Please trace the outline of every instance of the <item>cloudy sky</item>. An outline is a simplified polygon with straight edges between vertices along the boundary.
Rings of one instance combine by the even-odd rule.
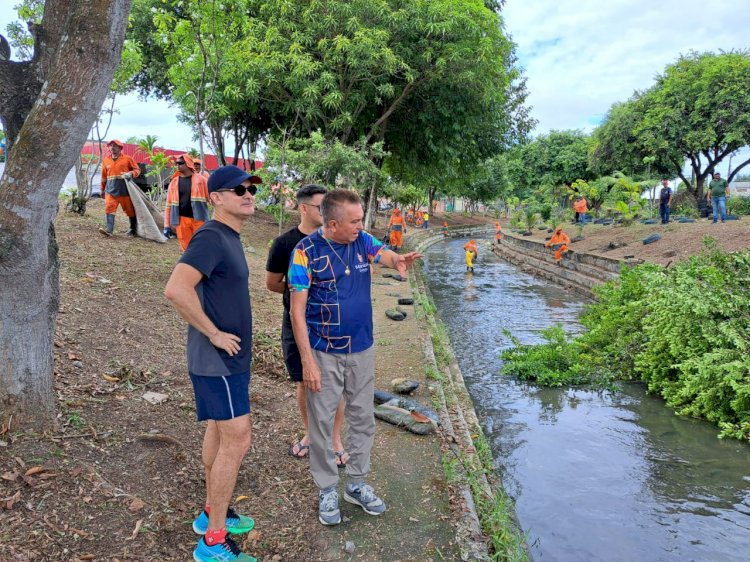
[[[533,106],[533,115],[539,122],[536,132],[546,132],[553,129],[591,129],[598,124],[613,102],[627,100],[635,91],[649,87],[665,66],[691,50],[708,51],[747,49],[750,45],[750,3],[746,0],[607,0],[507,0],[503,15],[507,29],[517,46],[517,52],[528,79],[529,105]]]
[[[613,102],[627,100],[635,90],[650,87],[655,76],[682,53],[691,51],[745,49],[750,47],[750,3],[746,0],[608,0],[507,0],[503,15],[506,27],[518,47],[518,56],[528,79],[529,105],[533,106],[533,116],[539,121],[536,132],[541,133],[554,129],[591,129],[596,126]],[[165,102],[139,99],[132,94],[118,101],[119,114],[114,119],[109,136],[124,139],[131,136],[158,135],[160,144],[167,148],[182,149],[197,145],[190,130],[175,119],[177,111]],[[0,30],[14,17],[11,0],[0,0]]]

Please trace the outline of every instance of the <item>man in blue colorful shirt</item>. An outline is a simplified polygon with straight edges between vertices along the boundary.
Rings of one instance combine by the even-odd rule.
[[[338,189],[327,193],[320,204],[323,226],[298,243],[293,252],[287,277],[291,294],[291,313],[294,335],[301,355],[310,435],[310,471],[319,490],[319,521],[325,525],[335,525],[341,522],[337,488],[339,478],[332,445],[333,420],[340,400],[343,394],[349,431],[347,446],[350,456],[346,469],[347,481],[344,498],[347,502],[360,506],[369,515],[381,515],[387,506],[364,481],[370,469],[370,455],[374,439],[374,349],[371,295],[371,263],[379,263],[395,269],[405,278],[408,268],[421,256],[415,252],[400,255],[386,249],[383,243],[363,231],[363,209],[359,196],[353,191]]]

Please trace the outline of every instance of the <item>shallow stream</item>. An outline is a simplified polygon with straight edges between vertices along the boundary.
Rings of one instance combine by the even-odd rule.
[[[465,272],[463,245],[467,240],[451,240],[433,245],[425,253],[424,272],[439,314],[448,330],[454,350],[476,410],[488,436],[507,492],[512,496],[535,561],[750,561],[750,446],[734,440],[718,440],[716,428],[704,422],[678,417],[658,398],[647,395],[640,384],[629,384],[619,393],[540,388],[500,375],[499,351],[511,345],[502,328],[507,328],[525,344],[539,341],[538,330],[559,322],[575,331],[583,303],[573,295],[525,273],[496,257],[482,244],[474,274]]]

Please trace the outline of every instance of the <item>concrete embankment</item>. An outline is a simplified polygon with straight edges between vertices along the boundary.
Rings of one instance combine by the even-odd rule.
[[[554,252],[541,242],[528,239],[514,233],[504,233],[500,243],[493,245],[493,251],[499,256],[523,270],[565,287],[591,299],[593,287],[618,277],[623,265],[634,265],[638,262],[625,261],[592,254],[576,252],[574,242],[569,251],[564,254],[561,262],[556,262],[553,256]]]

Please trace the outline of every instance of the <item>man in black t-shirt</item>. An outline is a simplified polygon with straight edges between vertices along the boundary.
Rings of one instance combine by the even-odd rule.
[[[266,267],[266,286],[271,291],[283,294],[282,349],[286,366],[290,379],[297,384],[296,399],[305,430],[303,437],[290,446],[288,451],[291,456],[301,459],[309,455],[309,442],[305,390],[302,384],[302,366],[299,351],[294,339],[289,311],[290,300],[286,277],[292,252],[298,242],[323,225],[320,209],[320,204],[327,191],[325,187],[315,184],[309,184],[302,187],[296,194],[300,215],[300,224],[277,237],[273,242],[268,257]],[[348,459],[341,437],[344,409],[342,400],[336,413],[332,437],[336,463],[340,468],[345,466]]]
[[[241,227],[255,211],[255,184],[261,180],[234,166],[225,166],[217,170],[208,182],[209,199],[214,208],[214,219],[206,222],[195,234],[167,283],[165,294],[182,317],[189,323],[187,341],[187,365],[194,391],[198,421],[207,421],[202,450],[202,458],[205,469],[207,492],[205,508],[192,525],[194,531],[202,536],[193,554],[196,561],[241,560],[249,562],[256,559],[243,554],[227,533],[235,534],[246,533],[255,526],[251,518],[236,514],[229,506],[241,463],[251,444],[251,432],[249,391],[251,358],[252,318],[248,285],[249,271],[240,236]]]

